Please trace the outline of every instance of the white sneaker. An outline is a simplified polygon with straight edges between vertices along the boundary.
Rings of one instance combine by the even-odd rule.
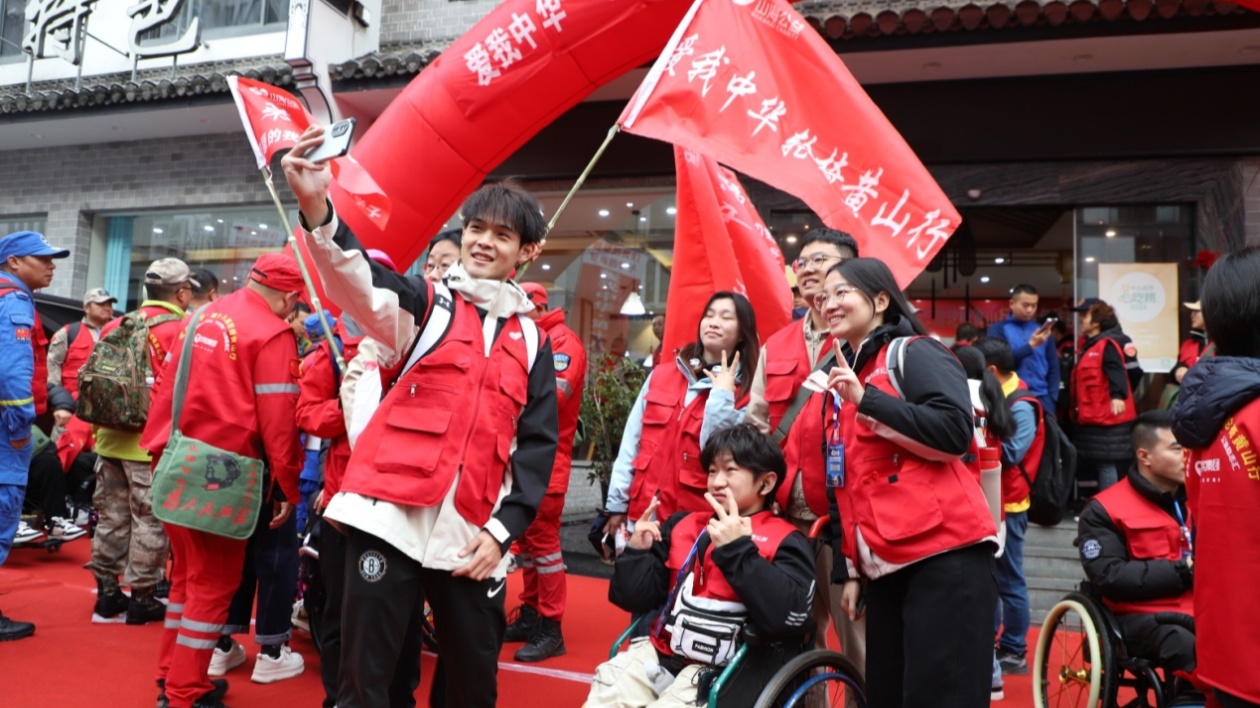
[[[20,520],[18,528],[12,542],[15,545],[31,542],[43,536],[43,533],[31,526],[26,522]]]
[[[281,646],[280,658],[274,659],[261,652],[257,655],[254,669],[251,678],[253,682],[267,684],[299,676],[304,670],[304,661],[301,655],[293,652],[287,644]]]
[[[51,526],[50,535],[54,537],[59,537],[66,541],[73,540],[85,536],[87,532],[68,519],[60,517],[52,517],[48,520]]]
[[[308,615],[304,603],[304,599],[299,599],[294,603],[291,618],[291,623],[295,629],[299,629],[309,634],[310,630]]]
[[[209,676],[218,677],[223,676],[229,671],[243,664],[246,660],[246,651],[240,643],[233,640],[231,650],[223,651],[216,646],[207,672]]]
[[[76,526],[85,527],[90,526],[91,516],[91,512],[85,508],[80,508],[76,511],[74,522]]]

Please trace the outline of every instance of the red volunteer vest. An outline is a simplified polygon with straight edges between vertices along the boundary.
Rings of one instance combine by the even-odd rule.
[[[675,525],[670,536],[670,548],[666,565],[671,591],[691,550],[700,534],[706,527],[713,515],[712,510],[692,513]],[[694,571],[696,576],[693,592],[695,596],[731,602],[742,602],[728,582],[712,558],[713,547],[711,539],[706,548],[703,559],[697,560]],[[749,517],[752,524],[752,540],[760,556],[772,562],[782,541],[796,529],[792,524],[768,511],[762,511]],[[653,637],[652,642],[656,649],[666,656],[671,655],[668,632],[662,632],[660,636]]]
[[[1077,423],[1083,425],[1113,425],[1133,421],[1136,417],[1136,409],[1131,387],[1126,376],[1126,397],[1124,414],[1115,417],[1110,410],[1111,399],[1107,377],[1103,370],[1103,352],[1107,346],[1114,347],[1123,362],[1124,354],[1119,344],[1112,339],[1103,337],[1082,352],[1072,374],[1072,391],[1076,405],[1075,414]]]
[[[564,378],[564,374],[572,370],[579,372],[578,385],[565,396],[558,396],[558,401],[564,400],[559,409],[559,436],[555,461],[546,494],[565,494],[568,488],[571,470],[573,445],[580,413],[583,384],[587,360],[585,349],[577,335],[565,325],[564,311],[557,309],[544,314],[536,323],[550,338],[558,381]]]
[[[84,323],[80,322],[76,338],[72,341],[67,343],[67,348],[62,367],[62,376],[61,385],[66,389],[77,399],[78,393],[78,374],[81,367],[87,362],[96,342],[90,327]],[[64,329],[69,330],[72,325],[67,325]]]
[[[1177,520],[1137,491],[1127,477],[1096,496],[1116,527],[1124,537],[1129,557],[1136,560],[1181,560],[1183,551],[1188,549]],[[1135,601],[1118,601],[1103,597],[1103,602],[1110,610],[1118,614],[1149,613],[1171,611],[1193,615],[1193,590],[1187,590],[1178,597]]]
[[[1035,482],[1045,445],[1045,428],[1041,402],[1027,388],[1021,385],[1015,392],[1019,395],[1011,402],[1025,401],[1031,404],[1034,408],[1037,423],[1035,436],[1022,461],[1023,471],[1027,473],[1029,479]],[[1018,465],[1003,467],[1002,476],[1002,500],[1004,504],[1020,503],[1030,497],[1030,487]]]
[[[836,491],[842,516],[847,516],[844,544],[846,554],[857,564],[856,547],[851,529],[858,526],[865,541],[879,558],[892,563],[905,564],[939,553],[969,545],[997,533],[976,472],[960,459],[944,462],[921,459],[894,442],[878,435],[857,416],[857,406],[846,404],[841,407],[841,429],[845,445],[845,488]],[[866,361],[858,375],[868,387],[874,387],[891,396],[900,397],[887,374],[886,343],[878,353]]]
[[[782,509],[787,509],[796,476],[801,474],[805,498],[811,511],[820,516],[828,514],[825,484],[825,463],[822,450],[823,440],[824,396],[814,394],[803,406],[782,442],[786,465],[786,475],[776,494],[776,500]],[[769,410],[769,423],[772,433],[789,409],[797,393],[817,362],[811,362],[804,341],[804,318],[781,329],[768,339],[764,347],[766,383],[765,395]],[[828,333],[820,350],[820,357],[824,357],[833,349],[833,339]]]
[[[407,506],[437,507],[459,475],[459,484],[454,498],[457,511],[467,522],[483,526],[489,519],[503,487],[518,419],[527,399],[529,356],[519,317],[508,317],[487,358],[481,320],[473,303],[455,293],[455,310],[450,329],[440,343],[408,370],[389,391],[356,443],[340,490]]]
[[[33,330],[31,341],[34,359],[34,369],[32,387],[36,416],[41,415],[47,411],[48,405],[48,390],[47,351],[50,340],[45,331],[39,312],[35,309]]]
[[[1260,673],[1254,664],[1260,652],[1260,603],[1256,603],[1256,589],[1260,584],[1260,557],[1255,550],[1256,539],[1260,539],[1260,449],[1260,398],[1250,402],[1225,421],[1215,440],[1205,448],[1188,449],[1186,459],[1186,487],[1196,530],[1194,554],[1197,676],[1210,684],[1253,701],[1260,701]]]

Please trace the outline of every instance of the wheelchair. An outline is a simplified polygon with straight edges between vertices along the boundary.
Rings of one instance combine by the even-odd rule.
[[[1173,679],[1147,659],[1130,656],[1114,615],[1103,605],[1099,594],[1088,581],[1082,581],[1078,592],[1069,593],[1052,608],[1042,626],[1036,647],[1032,678],[1035,708],[1167,708],[1173,700]],[[1176,613],[1161,613],[1169,623],[1179,624],[1194,632],[1193,618]],[[1126,689],[1121,703],[1121,689]],[[1195,704],[1181,702],[1185,707]]]
[[[866,708],[865,685],[861,672],[842,654],[828,649],[814,649],[814,628],[811,623],[802,634],[793,636],[801,640],[801,651],[777,670],[765,685],[754,704],[754,708],[817,708],[845,705],[845,695],[852,692],[859,708]],[[748,658],[750,648],[767,644],[771,639],[761,635],[750,625],[745,627],[741,644],[735,655],[711,684],[707,698],[707,708],[723,708],[719,698]],[[653,621],[655,613],[640,618],[629,626],[616,640],[609,653],[610,660],[618,654],[622,646],[635,636],[640,623]]]

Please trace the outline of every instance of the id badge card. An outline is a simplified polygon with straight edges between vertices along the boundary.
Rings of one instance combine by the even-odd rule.
[[[834,490],[845,487],[845,453],[843,441],[832,440],[828,442],[826,452],[826,486]]]

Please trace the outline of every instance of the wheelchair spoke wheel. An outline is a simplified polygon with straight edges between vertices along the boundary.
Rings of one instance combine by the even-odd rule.
[[[1114,660],[1109,639],[1101,633],[1101,624],[1088,598],[1073,592],[1057,604],[1050,612],[1041,630],[1036,649],[1033,677],[1034,704],[1036,708],[1099,708],[1108,686],[1109,669]]]
[[[755,704],[755,708],[819,708],[844,705],[846,696],[852,692],[859,708],[866,708],[865,687],[861,673],[842,655],[834,651],[819,649],[800,654],[779,670],[765,688]]]

